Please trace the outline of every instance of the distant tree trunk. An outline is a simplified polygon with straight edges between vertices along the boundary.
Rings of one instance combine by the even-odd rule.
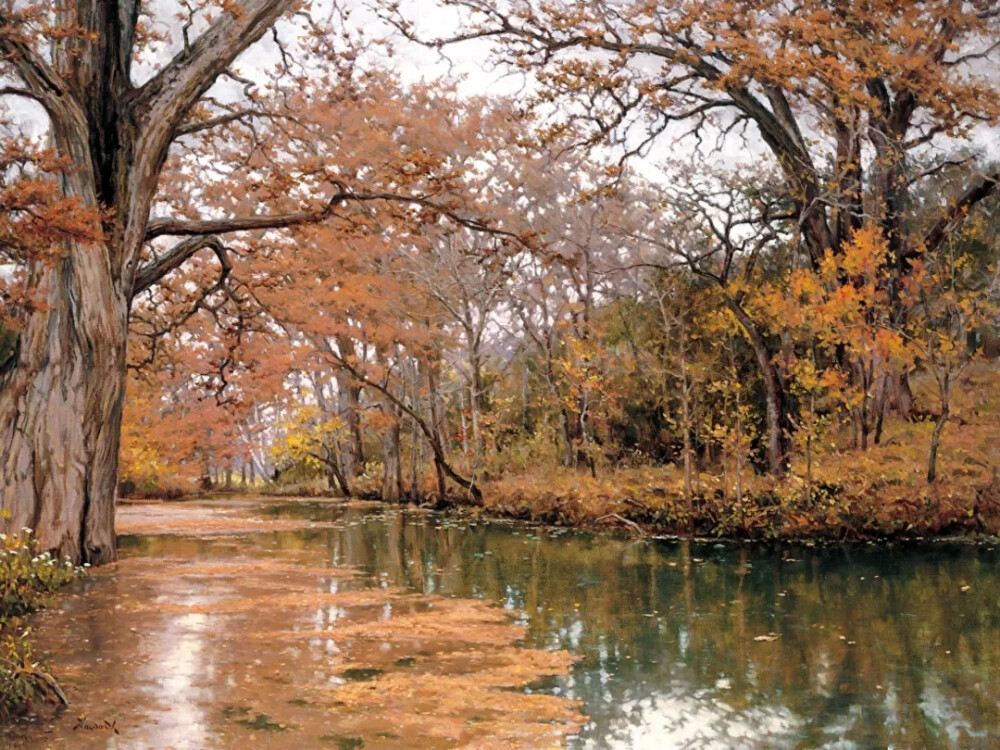
[[[420,437],[419,434],[419,429],[415,421],[411,417],[410,422],[411,432],[410,469],[410,503],[417,503],[420,498],[420,491],[418,483],[418,459],[419,453],[418,449]]]
[[[346,478],[352,481],[360,474],[364,461],[362,438],[360,428],[360,387],[355,378],[346,370],[338,369],[336,375],[338,390],[338,415],[347,427],[347,438],[341,442],[340,451],[343,472]],[[337,342],[338,347],[342,353],[353,351],[353,342],[347,336],[339,336]]]
[[[949,415],[949,410],[945,408],[936,423],[931,440],[928,457],[927,483],[935,483],[937,474],[937,459],[940,440],[942,434]]]
[[[575,465],[575,454],[573,448],[573,441],[570,430],[571,428],[571,421],[565,408],[560,408],[559,415],[559,420],[560,434],[563,444],[563,457],[562,462],[564,467],[569,468]]]
[[[694,454],[692,436],[692,421],[690,411],[690,395],[685,381],[682,385],[682,423],[683,445],[684,491],[685,500],[689,513],[693,515],[693,502],[692,479],[694,471]]]
[[[383,451],[384,471],[381,492],[382,500],[390,502],[400,502],[404,496],[400,452],[400,428],[397,420],[390,425],[383,434]]]
[[[735,398],[736,406],[736,433],[737,449],[735,452],[735,489],[736,499],[739,511],[741,528],[745,533],[746,529],[746,524],[742,478],[742,451],[739,447],[742,441],[742,431],[744,427],[742,423],[740,390],[737,389]]]
[[[459,389],[458,393],[459,397],[459,408],[460,424],[462,451],[464,456],[469,454],[469,447],[467,427],[467,422],[465,414],[465,408],[464,389]]]
[[[928,457],[927,481],[930,485],[936,481],[937,473],[937,461],[940,439],[950,415],[951,376],[949,372],[946,371],[939,376],[940,414],[935,424],[931,439]]]
[[[471,355],[469,363],[472,375],[470,386],[470,396],[471,418],[475,452],[475,462],[478,464],[485,452],[485,439],[482,428],[482,414],[486,412],[487,404],[485,389],[483,384],[482,367],[480,357],[478,353]]]
[[[477,501],[482,499],[481,492],[473,479],[468,479],[458,474],[448,462],[440,436],[414,407],[406,403],[405,398],[400,398],[394,394],[387,383],[373,380],[349,363],[341,362],[342,366],[348,368],[359,382],[379,393],[384,413],[389,413],[389,407],[395,407],[395,414],[407,414],[418,424],[432,451],[435,464],[446,476],[467,490]]]
[[[905,371],[893,373],[889,376],[891,404],[902,419],[907,420],[913,419],[914,409],[914,400],[909,380],[909,373]]]
[[[872,400],[870,393],[872,387],[875,362],[849,362],[848,366],[852,383],[861,393],[860,401],[851,408],[851,418],[853,423],[855,448],[861,450],[867,450],[869,446],[869,437],[871,433],[871,412]]]
[[[421,492],[418,480],[418,467],[420,459],[420,434],[419,427],[414,417],[411,414],[410,419],[410,502],[415,504],[420,500]],[[414,359],[410,372],[410,400],[414,410],[418,410],[419,398],[419,363]]]
[[[339,493],[345,498],[350,497],[351,491],[351,485],[344,475],[341,466],[341,460],[334,450],[324,444],[321,459],[326,470],[328,487],[330,491]]]
[[[471,424],[473,436],[474,452],[474,462],[478,463],[484,453],[485,443],[481,425],[481,411],[476,394],[475,385],[470,388]]]
[[[873,440],[875,445],[879,445],[882,439],[885,413],[888,406],[888,375],[883,375],[876,390],[874,404],[875,420],[876,418]]]
[[[808,497],[812,500],[813,476],[812,468],[813,466],[813,446],[814,430],[811,426],[810,432],[807,436],[805,447],[806,471],[806,476]],[[815,392],[810,392],[809,397],[810,402],[809,407],[812,424],[815,424],[816,405],[815,400],[816,399]]]
[[[530,436],[534,430],[531,421],[529,381],[529,376],[527,360],[525,358],[522,363],[521,394],[522,403],[521,416],[521,426],[525,436]]]
[[[727,304],[746,333],[762,376],[765,392],[767,435],[766,445],[769,472],[774,475],[783,475],[788,469],[789,449],[787,402],[786,389],[774,363],[772,354],[759,330],[738,302],[727,296]]]
[[[444,450],[444,444],[441,434],[438,407],[437,380],[437,370],[439,365],[435,363],[427,363],[428,376],[430,424],[434,442],[439,445],[442,454]],[[444,469],[441,460],[435,460],[438,496],[441,501],[445,500],[447,487]],[[474,481],[474,475],[471,480]]]
[[[687,364],[686,350],[687,346],[687,335],[683,314],[680,319],[680,325],[678,333],[678,357],[680,368],[680,394],[682,410],[683,461],[684,477],[684,497],[688,511],[693,523],[693,502],[692,481],[694,458],[692,435],[693,421],[691,411],[691,398],[693,389]]]
[[[391,397],[387,388],[379,391],[380,397],[380,404],[382,412],[391,421],[383,434],[383,460],[384,468],[381,495],[382,500],[389,502],[400,502],[404,496],[400,450],[400,429],[396,400]],[[387,366],[387,359],[381,351],[377,351],[376,355],[378,363]]]

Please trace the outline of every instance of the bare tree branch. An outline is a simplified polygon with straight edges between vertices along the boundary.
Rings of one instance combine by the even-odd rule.
[[[150,120],[156,128],[158,119],[172,132],[190,108],[245,49],[258,40],[284,14],[296,5],[295,0],[245,0],[240,4],[239,12],[226,11],[197,39],[173,58],[159,73],[144,84],[136,93],[135,100],[137,111],[147,111],[154,116]]]
[[[167,274],[179,267],[187,260],[203,249],[208,248],[212,249],[224,265],[229,262],[222,257],[225,249],[221,241],[215,236],[195,236],[180,242],[163,254],[153,260],[138,268],[132,288],[132,297],[146,290]]]
[[[58,118],[63,115],[67,91],[66,84],[52,67],[32,49],[28,43],[19,37],[15,22],[5,13],[0,13],[0,28],[4,29],[0,34],[0,55],[12,64],[31,96],[43,105],[51,117]]]
[[[984,174],[950,205],[949,209],[925,234],[923,240],[924,248],[929,251],[937,250],[944,243],[951,231],[963,221],[970,209],[990,196],[997,190],[1000,183],[1000,169],[996,169],[990,174]]]
[[[366,202],[381,201],[418,207],[445,217],[463,227],[500,237],[522,245],[529,244],[525,237],[515,232],[491,226],[486,220],[464,215],[452,207],[422,196],[382,192],[369,193],[352,191],[339,186],[339,191],[329,198],[325,205],[315,210],[228,218],[197,220],[167,218],[153,219],[148,223],[146,241],[165,235],[182,236],[216,234],[256,230],[285,228],[321,222],[331,217],[338,206],[347,202]]]

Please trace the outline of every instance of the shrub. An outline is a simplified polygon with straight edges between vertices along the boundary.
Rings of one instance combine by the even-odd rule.
[[[0,719],[23,713],[32,702],[67,702],[57,683],[39,662],[33,660],[29,638],[31,630],[27,623],[28,617],[49,604],[55,591],[72,580],[81,570],[68,561],[61,563],[49,553],[40,551],[38,543],[29,529],[24,529],[17,535],[0,534]]]

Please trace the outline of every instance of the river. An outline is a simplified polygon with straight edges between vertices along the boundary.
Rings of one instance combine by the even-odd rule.
[[[373,504],[319,500],[219,500],[126,506],[121,510],[120,565],[88,576],[39,618],[39,644],[71,700],[69,711],[8,730],[0,741],[22,748],[272,747],[277,748],[484,747],[662,748],[993,748],[1000,744],[1000,572],[996,548],[988,544],[941,543],[832,546],[773,546],[629,539]]]

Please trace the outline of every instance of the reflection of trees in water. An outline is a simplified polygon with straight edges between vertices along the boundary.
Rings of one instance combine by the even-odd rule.
[[[976,746],[978,732],[1000,732],[994,695],[1000,694],[998,620],[996,597],[995,555],[973,548],[870,549],[866,548],[786,551],[684,544],[641,544],[585,535],[532,539],[532,531],[481,524],[475,527],[394,510],[378,522],[348,527],[336,533],[360,540],[344,547],[359,553],[345,561],[388,575],[389,582],[441,593],[480,596],[527,612],[531,644],[572,649],[585,657],[561,689],[585,699],[592,722],[585,736],[630,745],[673,727],[683,741],[779,742],[782,736],[793,747],[820,746],[841,738],[862,747],[892,743],[923,747]],[[754,637],[775,632],[777,640],[759,643]],[[976,586],[967,594],[958,589],[964,580]],[[782,554],[802,559],[782,563]]]
[[[352,564],[393,584],[433,593],[479,596],[528,613],[528,645],[571,649],[584,657],[559,689],[584,700],[591,721],[580,744],[667,747],[675,743],[655,744],[656,737],[673,736],[677,746],[710,747],[714,737],[733,746],[823,747],[841,738],[853,747],[988,747],[1000,731],[996,696],[1000,694],[1000,597],[995,553],[982,548],[940,545],[918,548],[774,549],[678,543],[638,543],[580,534],[535,538],[532,530],[514,526],[475,524],[391,508],[371,512],[355,508],[337,511],[338,528],[255,536],[262,549],[299,549],[322,555],[332,565]],[[294,512],[317,513],[315,520],[329,520],[329,505]],[[776,633],[774,642],[757,642],[755,636]]]

